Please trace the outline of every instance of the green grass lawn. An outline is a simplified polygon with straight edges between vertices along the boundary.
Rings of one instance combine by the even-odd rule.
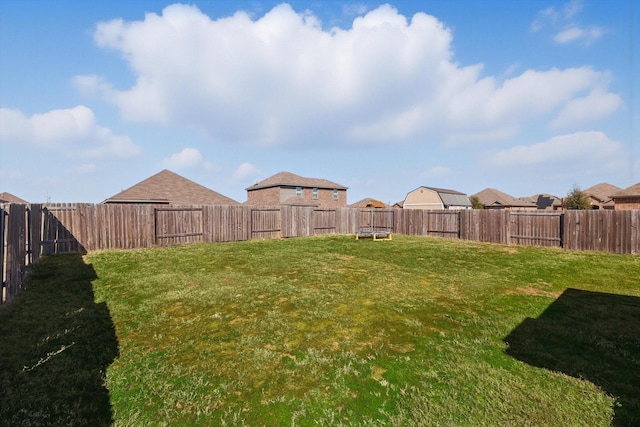
[[[127,426],[223,425],[278,426],[336,425],[355,426],[640,426],[640,256],[497,245],[394,235],[391,241],[356,240],[351,236],[334,236],[194,245],[188,246],[46,257],[33,267],[25,291],[7,308],[0,310],[0,419],[14,425],[85,424]]]

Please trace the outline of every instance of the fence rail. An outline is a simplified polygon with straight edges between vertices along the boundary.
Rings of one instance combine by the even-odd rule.
[[[2,289],[0,304],[9,301],[19,292],[27,266],[46,254],[114,249],[128,249],[189,243],[198,241],[215,242],[307,236],[322,234],[354,234],[359,231],[381,231],[399,234],[439,237],[505,244],[548,246],[579,250],[603,251],[623,254],[640,253],[640,211],[570,211],[545,213],[498,210],[431,211],[423,210],[376,210],[348,208],[324,208],[285,206],[206,206],[160,207],[148,205],[45,204],[0,205],[0,222],[2,270]]]

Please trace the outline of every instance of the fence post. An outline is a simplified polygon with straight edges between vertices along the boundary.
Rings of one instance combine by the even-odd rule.
[[[564,248],[565,240],[564,229],[565,231],[565,214],[566,213],[562,212],[559,217],[559,232],[560,244],[560,248]]]
[[[630,220],[630,229],[631,233],[630,240],[630,251],[632,254],[636,254],[640,248],[640,243],[639,239],[640,231],[639,226],[640,214],[640,210],[634,210],[630,212],[631,217]]]
[[[6,273],[5,269],[6,265],[6,253],[5,249],[6,239],[6,233],[5,226],[8,222],[5,217],[10,214],[5,210],[4,206],[0,206],[0,304],[4,304],[6,297]]]

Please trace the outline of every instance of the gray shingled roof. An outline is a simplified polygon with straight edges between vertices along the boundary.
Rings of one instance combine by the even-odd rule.
[[[105,200],[103,203],[167,203],[173,205],[235,205],[239,203],[236,201],[179,175],[166,169]]]
[[[466,206],[470,207],[472,205],[469,199],[465,194],[461,193],[459,194],[447,192],[439,192],[439,195],[445,207],[458,206]]]
[[[280,172],[245,189],[248,191],[273,187],[297,187],[312,188],[333,189],[346,190],[347,187],[325,179],[311,178],[302,177],[289,172]]]

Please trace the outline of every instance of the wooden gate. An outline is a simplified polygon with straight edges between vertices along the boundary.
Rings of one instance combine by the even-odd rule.
[[[394,209],[361,209],[358,214],[358,231],[375,232],[380,232],[389,233],[394,232]]]
[[[428,211],[425,217],[426,235],[454,239],[458,239],[460,236],[460,211],[454,210],[445,210],[439,211],[433,210],[435,211]]]
[[[313,235],[324,234],[335,234],[337,226],[336,212],[336,208],[315,208],[313,211]]]
[[[252,208],[250,216],[250,239],[265,239],[278,238],[282,237],[281,223],[281,209],[279,208]]]
[[[41,234],[40,242],[42,254],[52,254],[76,252],[86,252],[70,230],[74,223],[77,222],[76,207],[74,204],[62,204],[42,207],[39,222],[37,217],[38,213],[34,210],[32,219],[34,228],[32,232]],[[35,230],[36,227],[41,229]],[[37,250],[37,248],[32,249]]]
[[[154,229],[155,241],[157,245],[171,245],[189,243],[203,240],[203,207],[177,207],[173,208],[165,207],[160,208],[154,208]]]
[[[562,247],[563,245],[563,212],[557,212],[543,213],[535,212],[510,212],[509,237],[509,244]]]

